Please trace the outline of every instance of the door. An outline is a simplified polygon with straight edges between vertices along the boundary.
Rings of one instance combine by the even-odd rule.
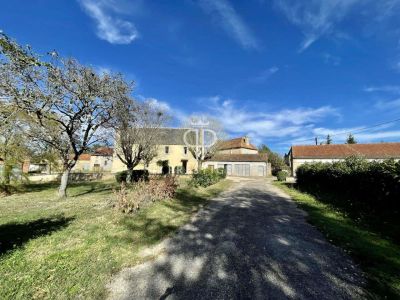
[[[189,161],[185,160],[182,160],[182,170],[183,174],[186,174],[187,172],[187,162]]]
[[[230,176],[232,175],[232,165],[231,164],[227,164],[226,167],[227,175]]]
[[[258,176],[265,176],[265,167],[263,166],[258,166]]]

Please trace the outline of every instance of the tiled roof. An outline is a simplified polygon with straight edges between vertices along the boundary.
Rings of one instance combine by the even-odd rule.
[[[104,156],[112,156],[114,151],[114,149],[109,147],[100,147],[95,150],[93,155]]]
[[[214,156],[206,160],[209,161],[217,161],[236,162],[266,162],[268,157],[264,154],[215,154]]]
[[[374,144],[341,144],[319,145],[312,145],[292,146],[291,150],[293,158],[345,158],[354,155],[362,156],[366,158],[377,159],[396,158],[400,158],[400,143],[376,143]]]
[[[221,142],[218,148],[220,150],[225,150],[242,148],[254,150],[257,150],[257,148],[253,145],[249,143],[246,143],[245,137],[239,137],[241,138],[237,138]]]
[[[91,155],[86,153],[84,153],[80,155],[78,159],[79,160],[90,161]]]

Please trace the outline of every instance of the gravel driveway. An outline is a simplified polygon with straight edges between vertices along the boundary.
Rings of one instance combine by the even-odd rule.
[[[255,180],[238,181],[233,188],[212,201],[208,207],[202,210],[172,238],[167,240],[147,253],[156,257],[143,264],[124,270],[114,277],[108,287],[110,299],[356,299],[365,298],[362,287],[365,283],[361,273],[351,260],[344,252],[328,243],[320,232],[305,221],[305,212],[297,208],[287,195],[264,180]]]

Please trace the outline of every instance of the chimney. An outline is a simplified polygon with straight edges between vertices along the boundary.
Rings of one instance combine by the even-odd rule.
[[[244,138],[243,136],[243,140],[246,145],[249,145],[249,139],[246,135]]]

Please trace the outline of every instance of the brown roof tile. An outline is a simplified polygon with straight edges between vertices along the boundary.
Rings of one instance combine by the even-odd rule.
[[[93,155],[104,156],[112,156],[114,151],[114,149],[109,147],[100,147],[96,149],[95,150]]]
[[[91,155],[86,153],[84,153],[80,155],[78,159],[79,160],[89,161],[91,157]]]
[[[241,138],[237,138],[221,142],[219,146],[218,147],[219,150],[225,150],[241,148],[249,149],[253,150],[257,150],[257,148],[253,145],[249,143],[246,143],[245,138],[246,137],[239,137]]]
[[[218,161],[237,162],[266,162],[268,157],[264,154],[215,154],[214,156],[206,160],[211,161]]]
[[[374,144],[342,144],[320,145],[310,145],[292,146],[291,150],[293,158],[345,158],[354,155],[362,156],[366,158],[377,159],[396,158],[400,158],[400,143],[376,143]]]

